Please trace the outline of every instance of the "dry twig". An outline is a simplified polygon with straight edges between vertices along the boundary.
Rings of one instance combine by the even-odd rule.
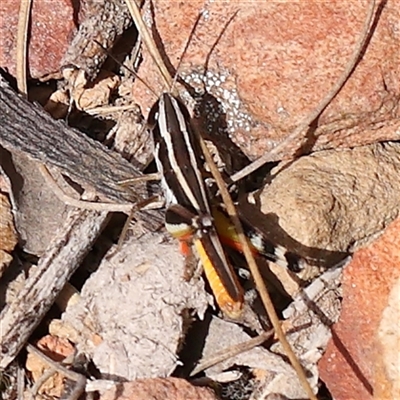
[[[263,333],[256,337],[244,342],[231,346],[220,351],[214,354],[210,357],[206,359],[200,360],[199,364],[193,370],[190,375],[193,376],[213,366],[237,355],[250,350],[255,347],[260,345],[270,338],[273,334],[273,329]]]
[[[65,284],[73,273],[79,266],[81,262],[108,221],[108,213],[100,213],[81,210],[72,210],[67,217],[63,227],[59,230],[35,269],[16,299],[5,307],[0,314],[0,320],[2,331],[0,338],[0,368],[6,368],[24,346],[33,331],[48,311]]]
[[[31,391],[31,399],[34,399],[38,391],[45,381],[51,377],[55,372],[60,372],[68,378],[76,382],[76,385],[70,394],[68,395],[67,400],[78,400],[82,393],[84,392],[86,383],[86,378],[85,376],[70,370],[61,364],[53,360],[47,356],[34,346],[28,343],[27,348],[28,352],[35,354],[49,365],[50,369],[46,371],[42,377],[36,383],[33,387]],[[65,362],[69,362],[66,359]]]
[[[18,20],[17,42],[16,51],[16,69],[18,89],[23,96],[27,97],[27,59],[28,37],[29,17],[31,8],[32,0],[20,0],[20,8]]]

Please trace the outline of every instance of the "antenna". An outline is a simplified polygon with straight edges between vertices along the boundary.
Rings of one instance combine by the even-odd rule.
[[[211,55],[214,50],[229,26],[234,19],[237,15],[239,11],[238,9],[237,11],[233,13],[231,17],[227,20],[217,38],[211,47],[209,51],[205,61],[204,74],[205,75],[208,69],[209,62],[211,57]]]
[[[184,48],[178,64],[176,68],[175,76],[174,76],[170,89],[171,93],[172,92],[179,76],[179,70],[182,64],[185,55],[189,47],[192,38],[201,18],[202,14],[202,12],[200,12],[197,17],[195,23],[192,28]]]
[[[183,61],[185,55],[190,45],[192,39],[194,35],[196,29],[199,24],[201,18],[204,14],[206,10],[202,9],[204,10],[200,11],[193,26],[189,35],[180,59],[178,64],[176,68],[176,72],[174,77],[172,83],[170,90],[172,93],[179,76],[179,70]],[[207,72],[210,59],[212,53],[225,33],[228,27],[237,15],[239,11],[238,9],[237,11],[233,13],[231,17],[226,21],[221,31],[208,52],[205,62],[204,67],[203,79]]]
[[[150,34],[142,18],[140,9],[134,0],[125,0],[132,17],[141,37],[147,48],[147,49],[155,64],[158,68],[161,76],[163,78],[165,87],[175,96],[179,94],[174,90],[177,81],[179,78],[179,70],[191,40],[202,16],[207,11],[203,8],[199,13],[198,16],[189,36],[176,70],[174,78],[172,78],[162,58],[155,42],[153,38]],[[216,41],[213,45],[206,59],[206,66],[205,70],[206,72],[212,50],[213,51],[221,37],[225,32],[228,26],[237,14],[239,10],[230,17]]]
[[[141,83],[145,85],[148,90],[157,98],[159,97],[158,95],[151,86],[132,69],[122,63],[113,55],[101,44],[96,40],[94,38],[93,40],[107,55],[109,57],[119,65],[124,68],[135,76]]]

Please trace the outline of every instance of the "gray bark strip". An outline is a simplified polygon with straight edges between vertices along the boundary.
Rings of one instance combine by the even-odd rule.
[[[102,144],[91,139],[82,133],[67,126],[64,122],[56,121],[41,108],[26,101],[16,94],[0,74],[0,145],[13,153],[21,153],[43,164],[56,167],[60,172],[90,191],[96,193],[99,197],[116,203],[139,202],[147,197],[144,184],[135,186],[131,192],[117,182],[142,175],[132,165],[118,154],[107,149]],[[0,368],[6,368],[26,343],[31,334],[47,312],[66,283],[89,251],[108,220],[106,212],[97,212],[79,209],[72,209],[63,226],[58,232],[41,259],[16,300],[4,307],[0,314]],[[161,221],[159,213],[151,212],[138,212],[144,231],[152,230],[160,226]]]
[[[95,1],[87,1],[84,5],[84,19],[79,22],[79,27],[62,60],[62,65],[67,66],[72,65],[85,71],[90,81],[94,79],[97,75],[102,64],[108,56],[100,46],[95,41],[99,42],[107,49],[111,49],[120,36],[133,24],[128,9],[124,0],[97,0]]]
[[[43,318],[70,277],[79,266],[85,256],[90,250],[94,242],[108,221],[108,213],[71,209],[64,225],[57,233],[54,239],[39,262],[34,272],[28,279],[24,287],[17,298],[3,309],[0,315],[0,369],[8,366],[27,342],[33,331]]]
[[[127,161],[118,154],[109,150],[100,143],[93,140],[77,130],[69,127],[62,121],[56,121],[39,106],[34,105],[23,99],[14,92],[0,74],[0,145],[12,152],[22,152],[31,158],[44,164],[58,167],[62,173],[85,188],[92,189],[100,196],[114,202],[130,202],[135,203],[146,198],[144,185],[135,185],[134,191],[129,191],[117,182],[140,176],[139,172]]]

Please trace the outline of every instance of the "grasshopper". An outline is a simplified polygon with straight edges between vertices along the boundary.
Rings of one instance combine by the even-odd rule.
[[[244,298],[243,291],[222,246],[222,241],[241,251],[234,228],[225,214],[214,205],[204,180],[204,161],[198,137],[193,125],[193,121],[187,108],[178,96],[174,92],[172,84],[159,98],[151,108],[148,118],[147,125],[152,134],[154,143],[154,155],[164,194],[166,206],[165,222],[167,231],[180,241],[183,249],[187,249],[189,244],[194,248],[204,269],[205,274],[221,311],[232,319],[236,319],[241,315]],[[287,250],[273,245],[248,226],[249,238],[253,253],[262,253],[267,259],[286,266],[290,264],[285,256]],[[296,269],[301,264],[297,264],[291,269]],[[192,33],[200,18],[201,14],[197,20]]]

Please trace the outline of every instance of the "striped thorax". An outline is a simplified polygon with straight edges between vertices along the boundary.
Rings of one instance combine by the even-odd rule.
[[[180,100],[168,93],[163,93],[150,111],[148,123],[153,134],[154,146],[154,152],[157,168],[161,176],[161,182],[166,201],[166,228],[175,238],[186,238],[191,235],[194,245],[217,301],[222,311],[230,317],[235,318],[239,316],[243,302],[243,292],[234,272],[226,257],[215,227],[211,213],[211,209],[203,176],[203,163],[199,143],[191,124],[191,118],[187,109]]]

